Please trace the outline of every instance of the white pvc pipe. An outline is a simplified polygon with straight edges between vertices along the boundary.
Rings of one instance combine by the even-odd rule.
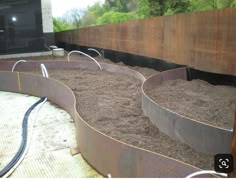
[[[92,48],[88,48],[88,50],[93,51],[94,51],[100,56],[102,56],[100,52],[97,50]]]
[[[99,66],[100,70],[102,70],[102,68],[100,64],[93,58],[87,54],[83,52],[75,50],[74,50],[70,52],[67,57],[68,61],[70,61],[69,55],[70,56],[73,52],[74,54],[74,52],[82,54],[86,56],[91,59]]]
[[[201,171],[195,172],[187,176],[186,178],[190,178],[194,177],[198,175],[207,174],[211,174],[220,175],[224,177],[227,177],[227,174],[223,173],[217,173],[216,171],[210,170],[203,170]]]
[[[20,60],[16,62],[15,63],[12,68],[12,72],[14,72],[14,70],[17,64],[21,62],[27,62],[27,60]]]
[[[28,133],[28,136],[29,140],[27,141],[26,148],[18,162],[1,178],[6,178],[10,176],[21,163],[24,159],[24,158],[27,153],[29,149],[30,144],[32,139],[33,133],[33,129],[35,121],[37,117],[37,115],[39,111],[46,102],[47,100],[47,98],[44,98],[46,99],[42,102],[41,103],[37,110],[36,109],[35,115],[33,119],[33,122],[31,124],[30,133]]]
[[[49,77],[48,74],[48,72],[44,64],[42,64],[40,65],[43,76],[47,78]]]

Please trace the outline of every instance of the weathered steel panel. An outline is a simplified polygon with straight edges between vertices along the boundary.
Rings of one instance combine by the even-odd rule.
[[[227,8],[218,10],[182,14],[178,14],[170,16],[156,17],[137,20],[126,22],[83,28],[76,30],[71,34],[72,42],[82,46],[88,46],[107,49],[145,56],[153,58],[161,59],[179,64],[187,65],[193,68],[209,72],[219,73],[223,74],[236,75],[236,38],[235,34],[236,30],[236,25],[235,21],[236,17],[236,8]],[[71,31],[56,33],[56,42],[67,42],[68,37],[65,34]]]
[[[233,132],[232,131],[209,125],[205,123],[199,122],[193,119],[188,118],[161,106],[146,95],[145,91],[150,88],[156,88],[164,82],[169,80],[182,79],[187,79],[186,68],[179,68],[171,70],[165,71],[154,75],[145,81],[143,85],[142,104],[142,108],[145,115],[149,117],[153,124],[154,124],[158,127],[160,131],[166,134],[172,138],[177,140],[188,145],[197,151],[202,152],[213,155],[216,154],[226,153],[230,153],[230,145],[232,137]]]
[[[17,73],[13,73],[9,72],[0,71],[0,88],[2,91],[19,92],[20,94],[21,88],[20,89],[18,81],[18,77]]]
[[[184,163],[162,155],[134,147],[106,136],[87,124],[79,115],[75,107],[76,101],[73,92],[65,85],[55,80],[45,78],[41,76],[27,73],[19,73],[22,90],[22,93],[25,93],[40,97],[45,96],[49,98],[49,100],[57,104],[69,112],[76,122],[77,134],[77,139],[78,145],[83,156],[94,168],[104,175],[110,174],[114,177],[184,177],[199,170],[198,168],[188,165]],[[0,90],[6,90],[6,89],[15,91],[18,87],[16,79],[16,72],[0,72],[1,79],[5,79],[7,83],[5,84],[0,81]],[[95,68],[95,64],[91,63],[83,62],[81,66],[81,62],[54,62],[54,64],[50,62],[43,62],[51,68],[59,68],[69,69],[76,66],[78,68],[82,67]],[[125,74],[133,76],[143,81],[144,77],[135,71],[122,67],[106,64],[102,64],[103,68],[113,72],[125,73]],[[35,62],[33,63],[23,63],[17,68],[20,70],[34,67],[34,63],[37,67],[41,62]]]

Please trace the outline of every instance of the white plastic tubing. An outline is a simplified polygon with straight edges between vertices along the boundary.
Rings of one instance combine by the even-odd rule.
[[[89,51],[94,51],[95,52],[100,56],[102,56],[100,52],[97,50],[92,48],[88,48]]]
[[[99,66],[100,70],[102,70],[102,68],[100,64],[92,57],[85,53],[77,50],[74,50],[70,52],[67,57],[68,61],[70,61],[70,58],[69,58],[72,53],[79,53],[84,55],[91,59]]]
[[[212,170],[203,170],[201,171],[195,172],[187,176],[186,178],[191,178],[199,175],[208,174],[220,175],[224,177],[227,177],[227,174],[223,173],[218,173]]]
[[[44,64],[42,64],[40,65],[43,76],[47,78],[49,77],[48,74],[48,72]],[[27,60],[20,60],[18,61],[14,64],[12,68],[12,72],[14,72],[16,65],[22,62],[27,62]]]
[[[12,72],[14,72],[14,70],[17,64],[21,63],[22,62],[27,62],[27,60],[20,60],[16,62],[15,63],[12,68]]]
[[[48,74],[47,68],[46,68],[44,64],[42,64],[40,65],[43,76],[47,78],[49,77]]]

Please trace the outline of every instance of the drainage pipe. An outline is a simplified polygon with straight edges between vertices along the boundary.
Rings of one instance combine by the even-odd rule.
[[[19,64],[21,62],[27,62],[27,60],[20,60],[16,62],[15,63],[12,68],[12,72],[13,72],[17,64]]]
[[[21,159],[21,161],[23,160],[22,158],[25,153],[26,148],[27,146],[27,142],[28,126],[28,122],[29,116],[33,109],[39,104],[44,102],[46,98],[44,97],[43,97],[31,106],[26,112],[23,119],[22,126],[22,139],[21,144],[17,152],[10,162],[8,163],[6,167],[3,168],[0,172],[0,177],[8,177],[6,176],[10,174],[8,172],[12,171],[13,168],[16,168],[16,166]]]
[[[100,57],[102,56],[100,52],[97,50],[92,48],[88,48],[88,50],[96,52]]]
[[[21,163],[23,160],[29,149],[29,146],[31,142],[33,133],[33,129],[37,116],[39,111],[46,102],[47,100],[47,98],[45,98],[43,102],[40,104],[38,108],[34,114],[35,114],[33,120],[32,124],[31,122],[31,127],[29,128],[30,130],[28,143],[27,144],[25,150],[22,155],[18,162],[2,177],[5,178],[6,178],[10,176]]]
[[[43,76],[44,77],[48,78],[49,76],[48,77],[48,72],[46,66],[43,64],[40,65]]]
[[[86,56],[91,59],[99,66],[100,70],[102,70],[102,67],[101,66],[94,58],[83,52],[75,50],[74,50],[70,52],[67,57],[68,61],[70,61],[70,60],[69,56],[73,53],[75,52],[78,53],[82,54]]]

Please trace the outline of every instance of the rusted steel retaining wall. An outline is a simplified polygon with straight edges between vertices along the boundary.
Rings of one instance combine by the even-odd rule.
[[[235,21],[236,17],[236,8],[229,8],[217,10],[193,13],[179,14],[170,16],[156,17],[131,21],[127,22],[109,24],[100,26],[91,27],[56,33],[56,42],[60,42],[82,46],[94,47],[139,55],[164,60],[178,64],[187,65],[196,69],[204,71],[223,74],[236,75],[236,38],[235,34],[236,30],[236,25]]]
[[[75,121],[76,125],[77,140],[79,148],[84,158],[97,170],[104,175],[110,174],[114,177],[184,177],[199,170],[199,169],[168,157],[129,145],[109,137],[90,126],[81,118],[76,109],[76,100],[72,91],[66,86],[58,81],[49,78],[45,78],[41,76],[27,73],[17,72],[8,72],[0,71],[0,90],[13,92],[24,93],[40,97],[46,96],[51,101],[68,111]],[[42,62],[30,62],[19,64],[15,70],[26,70],[37,69],[40,64],[44,63],[48,69],[78,69],[82,68],[93,69],[97,69],[96,64],[85,62],[50,62],[40,61]],[[103,69],[112,72],[116,72],[123,73],[141,80],[144,81],[145,79],[141,74],[133,70],[123,67],[101,63]],[[10,70],[14,62],[1,62],[0,66],[0,70]]]
[[[146,80],[143,84],[142,105],[142,109],[145,115],[149,117],[153,124],[154,124],[158,127],[160,131],[166,134],[172,138],[178,140],[183,143],[188,145],[197,151],[203,152],[209,154],[216,155],[214,154],[230,153],[230,146],[233,133],[232,131],[225,129],[209,125],[187,117],[181,115],[168,109],[161,106],[157,103],[152,100],[145,92],[149,89],[156,88],[166,81],[170,80],[181,79],[187,80],[187,75],[186,68],[179,68],[171,70],[165,71],[152,76]]]

